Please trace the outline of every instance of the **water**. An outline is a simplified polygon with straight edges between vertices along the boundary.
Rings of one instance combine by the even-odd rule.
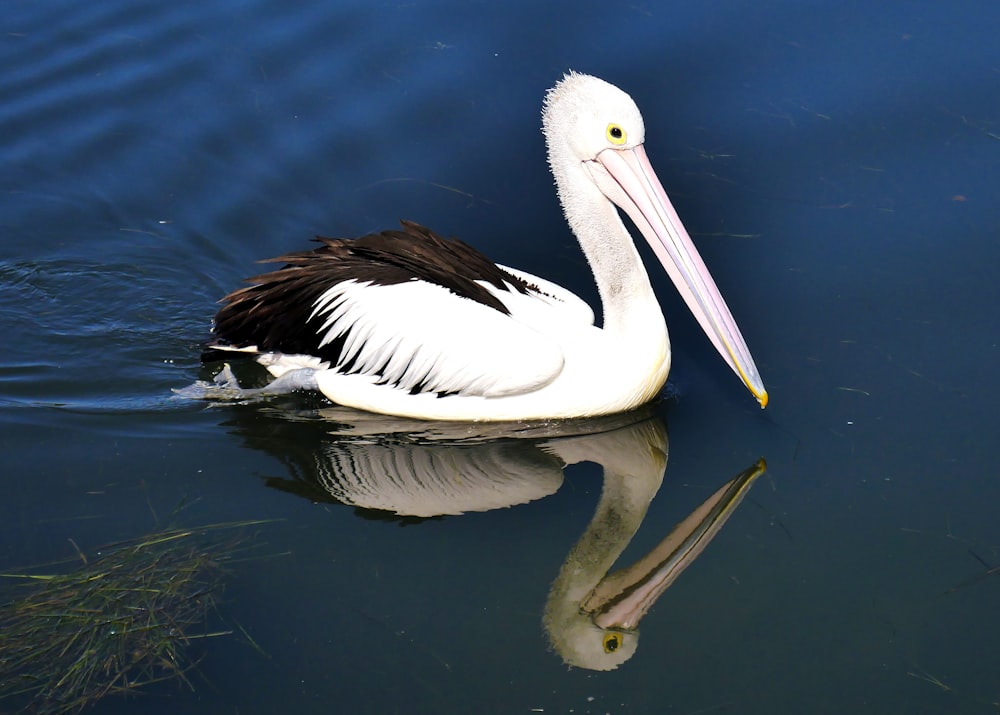
[[[995,431],[1000,178],[1000,10],[992,3],[701,3],[684,7],[510,4],[288,4],[212,1],[173,4],[16,2],[6,9],[0,40],[0,320],[4,333],[0,372],[0,572],[75,556],[71,541],[86,553],[160,528],[173,510],[185,525],[274,518],[251,532],[269,557],[235,564],[211,626],[235,630],[232,636],[193,641],[192,688],[163,682],[134,698],[107,697],[92,712],[533,712],[996,712],[1000,682],[990,654],[1000,632],[995,606],[1000,578],[981,575],[1000,562]],[[302,396],[264,405],[207,408],[171,399],[170,388],[193,382],[216,300],[258,269],[253,261],[302,247],[312,234],[355,235],[410,218],[471,241],[499,261],[547,276],[595,301],[585,264],[563,223],[545,165],[538,113],[544,90],[569,68],[599,75],[629,90],[645,114],[648,154],[746,334],[772,399],[763,413],[714,352],[662,274],[653,276],[671,328],[674,356],[670,394],[654,411],[669,427],[669,460],[663,482],[617,566],[636,563],[718,488],[764,455],[768,468],[709,546],[642,620],[640,646],[622,666],[608,673],[567,666],[542,623],[551,588],[608,488],[595,464],[574,464],[558,477],[527,439],[500,450],[514,464],[547,465],[532,501],[504,509],[419,520],[338,504],[319,487],[325,453],[347,443],[316,415],[323,402]],[[379,447],[407,445],[396,437],[368,440]]]

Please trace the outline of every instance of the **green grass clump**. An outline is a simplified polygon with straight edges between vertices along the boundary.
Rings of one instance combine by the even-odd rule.
[[[26,699],[30,711],[48,715],[76,712],[112,693],[128,693],[148,684],[174,679],[191,688],[188,672],[198,663],[189,653],[192,640],[225,635],[231,631],[206,631],[207,620],[222,590],[227,565],[242,548],[245,538],[238,528],[261,522],[245,522],[188,529],[167,529],[134,541],[117,543],[101,549],[93,559],[78,551],[80,565],[69,572],[53,574],[0,574],[4,579],[19,579],[10,600],[0,600],[0,698]]]

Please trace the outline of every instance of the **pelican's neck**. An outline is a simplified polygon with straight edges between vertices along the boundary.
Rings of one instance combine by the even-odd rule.
[[[625,332],[648,325],[648,321],[663,322],[662,313],[651,286],[649,278],[632,238],[622,221],[615,206],[594,184],[583,165],[577,161],[560,161],[558,156],[551,156],[550,163],[566,218],[580,245],[592,269],[602,303],[604,329],[613,332]]]
[[[585,600],[605,577],[638,530],[653,498],[660,487],[666,467],[666,438],[661,434],[656,435],[662,443],[662,447],[647,442],[639,443],[635,435],[629,434],[631,445],[623,441],[618,446],[625,456],[611,457],[604,463],[604,482],[594,515],[586,529],[567,556],[549,594],[550,604],[570,604],[574,613],[579,611],[581,602]],[[648,428],[643,425],[639,435],[643,437],[662,428],[662,423],[652,422]],[[566,459],[567,446],[559,443],[551,451]]]
[[[596,462],[604,467],[604,480],[598,505],[589,525],[569,553],[551,587],[544,611],[543,622],[553,646],[568,664],[599,670],[615,668],[630,657],[637,645],[637,634],[620,634],[613,650],[602,647],[603,630],[595,624],[585,605],[634,536],[662,482],[667,460],[667,437],[664,423],[658,419],[651,420],[610,432],[573,439],[553,441],[545,449],[568,464],[584,461]]]
[[[662,482],[667,460],[667,439],[664,423],[656,418],[639,424],[604,434],[562,440],[549,444],[547,451],[558,456],[567,464],[590,461],[604,466],[604,479],[599,502],[590,523],[567,557],[550,594],[550,599],[572,601],[575,610],[605,576],[634,536]]]

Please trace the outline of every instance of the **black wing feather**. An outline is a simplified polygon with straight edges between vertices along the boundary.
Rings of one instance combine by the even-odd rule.
[[[401,221],[402,229],[371,234],[355,239],[315,238],[321,245],[313,250],[292,253],[265,261],[285,263],[279,269],[248,279],[250,285],[226,295],[215,318],[216,347],[241,347],[256,346],[259,351],[312,355],[338,365],[350,329],[321,346],[323,315],[311,317],[316,303],[331,287],[348,280],[367,281],[375,284],[391,285],[420,279],[442,286],[459,296],[473,300],[509,315],[506,306],[476,281],[484,281],[499,289],[514,289],[522,293],[539,290],[522,279],[501,269],[480,252],[458,239],[442,237],[415,222]]]

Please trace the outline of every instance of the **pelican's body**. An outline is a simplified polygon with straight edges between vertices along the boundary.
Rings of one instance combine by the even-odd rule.
[[[404,221],[403,229],[351,240],[322,239],[319,249],[281,257],[285,267],[251,280],[253,284],[227,296],[215,322],[216,349],[250,352],[276,376],[294,377],[292,385],[315,387],[336,403],[374,412],[426,419],[463,420],[511,420],[592,416],[628,410],[657,396],[670,369],[670,348],[664,318],[633,240],[620,219],[616,206],[627,213],[649,242],[718,349],[764,406],[767,396],[742,336],[645,157],[643,118],[628,94],[597,78],[570,73],[548,93],[542,118],[549,160],[566,216],[593,270],[603,307],[603,327],[595,327],[593,310],[572,293],[541,278],[495,264],[461,241],[440,238],[421,226]]]

